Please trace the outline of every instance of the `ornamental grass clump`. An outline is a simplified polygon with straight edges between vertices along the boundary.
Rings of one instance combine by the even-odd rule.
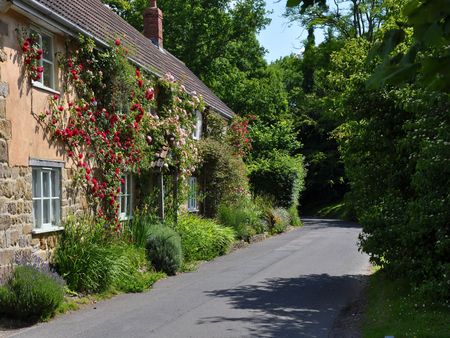
[[[0,315],[4,315],[11,317],[29,321],[50,318],[61,304],[64,300],[64,286],[59,280],[55,279],[31,266],[17,266],[7,280],[4,286],[0,286]]]
[[[185,214],[180,216],[179,220],[175,228],[181,237],[182,246],[185,260],[189,262],[205,260],[210,260],[216,257],[227,253],[234,241],[235,234],[232,228],[222,226],[214,221],[214,220],[202,218],[191,214]]]
[[[66,281],[68,286],[71,290],[90,293],[103,291],[107,289],[112,285],[113,279],[112,273],[114,262],[114,258],[110,253],[104,229],[104,225],[89,219],[79,219],[69,218],[65,223],[65,229],[60,238],[55,253],[54,260],[57,270]]]
[[[159,224],[154,226],[150,229],[150,233],[147,239],[146,247],[147,251],[148,259],[153,267],[158,271],[161,271],[169,275],[175,275],[182,265],[183,259],[181,241],[179,236],[176,231],[164,225]]]
[[[147,241],[149,235],[152,228],[156,225],[160,223],[159,218],[153,214],[149,213],[139,212],[135,212],[132,219],[125,223],[124,227],[123,232],[125,236],[132,244],[139,248],[145,248]]]
[[[109,251],[112,256],[115,257],[113,267],[111,273],[113,277],[113,287],[118,290],[129,293],[136,293],[145,291],[157,281],[165,276],[163,273],[156,273],[152,270],[147,258],[146,250],[143,248],[138,248],[132,245],[125,245],[115,245],[111,246]]]
[[[130,238],[137,240],[137,237],[133,237],[127,232],[128,228],[126,226],[123,233],[113,233],[101,222],[99,223],[87,218],[76,220],[70,217],[65,224],[65,230],[60,239],[55,254],[54,260],[57,270],[65,279],[69,288],[74,291],[86,293],[96,293],[111,290],[130,292],[142,292],[163,276],[154,272],[148,262],[145,249],[138,243],[133,243]],[[130,230],[135,236],[142,231],[135,230],[134,232]],[[146,239],[148,235],[142,234],[141,240]]]

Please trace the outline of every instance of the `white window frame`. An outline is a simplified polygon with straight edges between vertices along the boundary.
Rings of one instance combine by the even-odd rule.
[[[50,86],[46,86],[44,83],[44,71],[40,80],[36,81],[32,81],[33,86],[38,87],[55,93],[56,88],[55,83],[56,83],[55,78],[56,78],[55,67],[55,63],[54,58],[55,60],[54,45],[54,35],[48,32],[38,28],[32,26],[31,31],[38,37],[38,43],[41,49],[43,49],[42,37],[43,35],[48,37],[50,41],[51,50],[50,55],[52,56],[52,60],[46,59],[45,60],[43,52],[42,57],[39,61],[39,66],[44,67],[44,63],[50,65],[51,75]]]
[[[201,112],[197,111],[195,112],[196,116],[196,122],[195,127],[192,134],[192,138],[195,140],[199,140],[201,139],[203,123],[202,116]]]
[[[32,211],[33,217],[34,233],[46,232],[51,231],[56,231],[61,229],[61,197],[62,193],[61,184],[61,168],[57,167],[44,167],[32,166],[32,180],[34,177],[33,173],[36,172],[39,182],[38,182],[40,190],[40,196],[37,196],[37,192],[34,190],[35,182],[32,181],[32,198],[33,204]],[[44,223],[44,201],[49,201],[49,217],[50,223]],[[58,184],[59,188],[57,192],[57,196],[53,196],[52,175],[56,175],[55,180]],[[44,196],[44,175],[47,174],[49,180],[48,184],[49,196]],[[36,200],[39,206],[41,224],[37,224],[35,205]],[[58,211],[54,210],[53,203],[55,200],[59,201],[58,206]],[[56,211],[58,216],[56,220],[52,222]]]
[[[193,176],[189,177],[188,184],[188,211],[191,212],[197,212],[199,211],[198,204],[198,181],[197,177]]]
[[[119,196],[119,219],[122,221],[128,220],[132,218],[133,210],[133,197],[134,193],[133,184],[133,178],[132,174],[126,174],[121,177],[125,180],[124,187],[125,187],[125,191],[122,190],[122,183],[121,186],[121,190]],[[122,199],[125,199],[125,210],[122,210]],[[130,187],[129,191],[128,189],[128,184]],[[129,209],[129,214],[128,212]]]

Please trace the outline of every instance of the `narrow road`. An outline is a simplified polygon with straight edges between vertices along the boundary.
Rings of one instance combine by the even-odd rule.
[[[50,322],[20,331],[17,336],[24,337],[158,337],[164,338],[187,337],[197,338],[260,337],[327,337],[340,310],[360,292],[362,275],[366,274],[369,268],[368,257],[357,251],[357,239],[360,229],[356,224],[330,220],[306,219],[304,227],[250,246],[202,265],[197,272],[187,273],[158,282],[150,292],[144,294],[124,295],[99,303],[95,307],[66,315]]]

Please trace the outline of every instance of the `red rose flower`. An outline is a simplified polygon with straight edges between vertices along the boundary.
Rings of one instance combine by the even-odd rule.
[[[153,88],[149,88],[146,92],[146,99],[150,101],[151,100],[153,100],[154,96],[154,90]]]
[[[121,40],[120,39],[116,39],[115,41],[115,45],[118,46],[122,45],[121,44]]]

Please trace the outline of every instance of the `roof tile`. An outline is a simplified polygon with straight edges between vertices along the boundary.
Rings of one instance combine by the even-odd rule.
[[[224,103],[193,73],[189,69],[184,63],[172,55],[167,51],[161,50],[118,15],[106,6],[99,0],[74,0],[70,1],[62,0],[34,0],[37,2],[90,34],[97,39],[107,43],[117,38],[121,38],[124,45],[130,49],[131,57],[138,63],[161,76],[167,73],[171,73],[177,80],[184,84],[187,90],[201,94],[209,106],[220,113],[229,116],[234,114],[230,108]]]

